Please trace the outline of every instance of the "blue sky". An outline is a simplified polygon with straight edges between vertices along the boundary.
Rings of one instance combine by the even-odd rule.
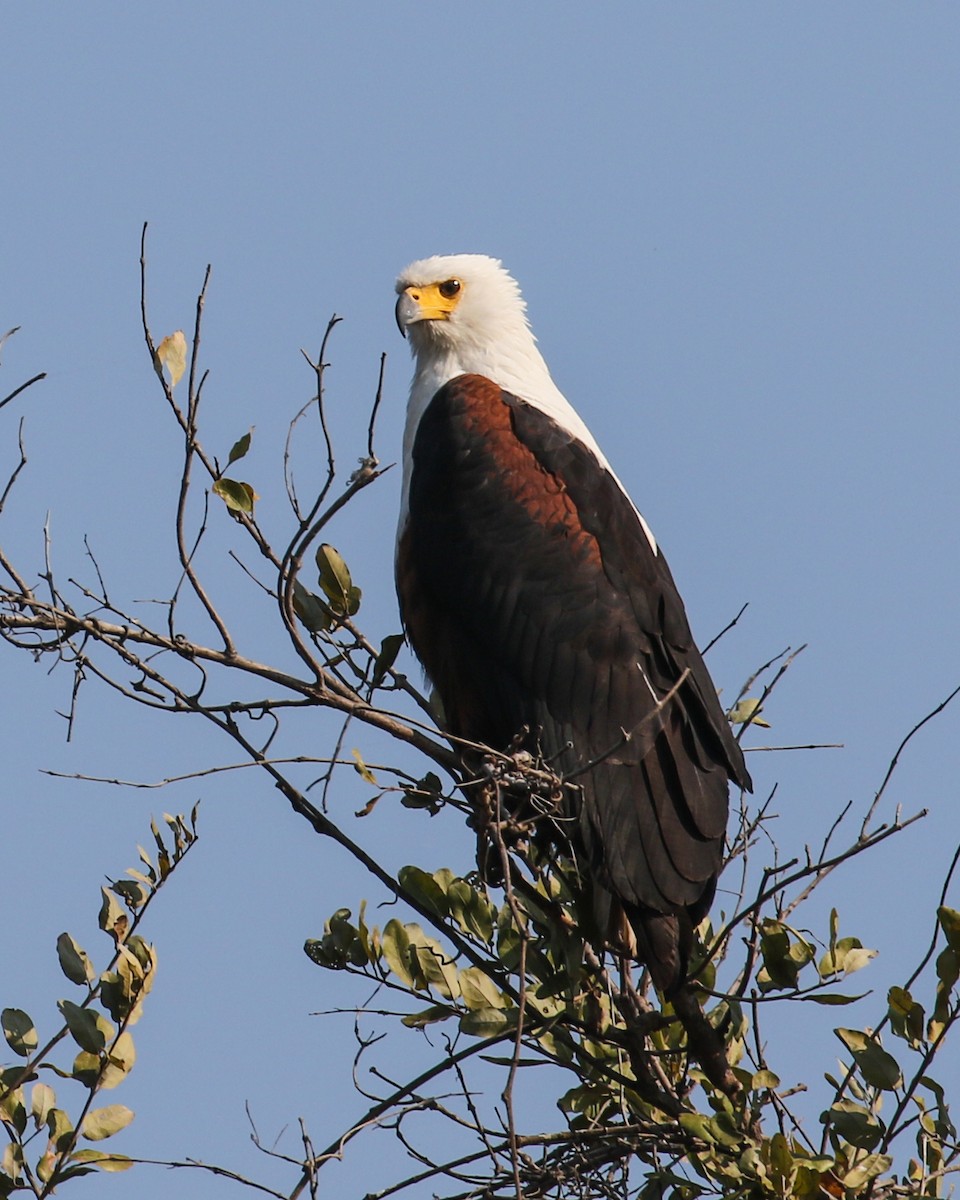
[[[220,455],[252,424],[256,435],[245,469],[261,496],[260,517],[279,540],[287,528],[280,461],[287,422],[311,393],[300,347],[315,352],[330,313],[344,316],[330,349],[329,412],[344,466],[361,454],[381,350],[389,352],[378,452],[396,459],[410,364],[393,324],[392,279],[408,260],[434,253],[475,250],[500,256],[522,284],[541,346],[559,384],[587,421],[664,547],[702,642],[750,602],[741,624],[710,654],[712,673],[728,695],[753,668],[788,645],[809,644],[770,705],[770,743],[844,742],[845,750],[750,756],[759,795],[778,782],[779,832],[792,853],[815,841],[847,800],[864,811],[902,735],[960,681],[957,628],[958,161],[956,139],[960,10],[948,4],[664,5],[256,5],[236,3],[9,7],[0,46],[5,182],[0,234],[0,328],[23,327],[4,348],[0,394],[41,369],[47,381],[0,415],[0,475],[15,463],[16,420],[24,414],[30,464],[3,519],[2,544],[26,567],[39,571],[47,513],[58,571],[82,576],[86,534],[119,597],[139,601],[168,594],[177,575],[170,524],[180,451],[138,333],[139,228],[149,220],[150,308],[157,336],[188,325],[206,263],[213,263],[205,326],[206,442]],[[266,1141],[302,1114],[322,1144],[360,1107],[343,1073],[352,1055],[349,1020],[308,1016],[360,996],[310,965],[299,949],[335,908],[375,894],[360,874],[307,831],[250,772],[153,794],[50,779],[39,768],[150,780],[233,757],[207,730],[134,711],[88,684],[71,744],[62,735],[70,680],[4,654],[5,860],[12,906],[2,928],[3,996],[47,1023],[67,986],[57,971],[53,942],[64,927],[95,949],[99,880],[132,864],[151,812],[202,804],[202,844],[155,911],[161,973],[137,1037],[141,1061],[117,1098],[139,1112],[117,1149],[156,1158],[195,1156],[269,1174],[247,1143],[242,1103],[248,1098]],[[810,920],[838,904],[844,928],[882,951],[868,978],[876,1005],[915,959],[958,836],[954,758],[959,711],[949,711],[909,748],[883,811],[931,809],[925,822],[832,879]],[[399,628],[390,572],[399,473],[364,494],[332,532],[365,592],[364,621],[375,640]],[[368,791],[347,771],[330,803],[352,833],[393,864],[466,865],[472,838],[455,822],[387,812],[354,822]],[[226,553],[232,529],[213,535],[204,567],[250,653],[283,655],[264,609]],[[376,1164],[362,1154],[342,1167],[344,1195],[380,1183]],[[227,1195],[226,1184],[178,1174],[178,1196]],[[135,1186],[142,1200],[169,1194],[170,1178],[144,1167]],[[315,753],[329,747],[333,728],[319,717],[300,734]],[[122,1193],[131,1177],[81,1182],[71,1194]],[[322,471],[306,446],[297,468],[304,490]],[[829,1020],[817,1018],[823,1067],[833,1062]],[[354,741],[373,760],[388,749],[360,729]]]

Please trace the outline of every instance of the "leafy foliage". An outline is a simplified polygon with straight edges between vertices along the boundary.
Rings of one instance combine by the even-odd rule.
[[[110,942],[110,958],[99,973],[87,953],[67,931],[57,937],[57,956],[65,979],[80,990],[77,999],[58,1001],[59,1018],[42,1041],[31,1017],[18,1008],[4,1008],[1,1023],[8,1048],[24,1062],[4,1065],[0,1071],[0,1121],[9,1140],[0,1162],[0,1198],[23,1192],[45,1197],[66,1181],[98,1170],[112,1172],[129,1169],[134,1161],[122,1155],[79,1146],[80,1139],[99,1143],[121,1132],[135,1117],[122,1103],[93,1107],[98,1095],[121,1084],[135,1065],[136,1055],[131,1029],[141,1015],[156,974],[156,949],[137,932],[152,900],[196,841],[196,810],[189,817],[164,815],[162,829],[154,822],[150,823],[157,855],[140,850],[140,866],[102,889],[98,923]],[[75,1096],[70,1109],[57,1093]]]
[[[315,408],[327,455],[327,475],[309,504],[299,498],[286,453],[283,469],[293,524],[278,544],[257,523],[254,485],[229,479],[198,436],[204,375],[198,368],[203,286],[191,343],[181,331],[155,345],[147,323],[144,284],[144,338],[166,405],[185,438],[175,530],[182,574],[155,629],[110,597],[102,579],[63,591],[51,571],[37,592],[0,549],[0,632],[10,646],[66,668],[74,694],[89,673],[134,703],[201,718],[232,743],[319,837],[333,842],[369,872],[371,902],[393,901],[389,919],[375,925],[362,898],[338,907],[303,948],[313,964],[357,979],[357,1061],[375,1053],[380,1038],[363,1033],[365,1021],[385,1022],[411,1055],[428,1055],[409,1078],[368,1096],[369,1109],[317,1151],[306,1132],[286,1193],[195,1163],[276,1196],[318,1195],[324,1167],[377,1127],[391,1130],[417,1167],[377,1195],[441,1195],[452,1198],[668,1198],[944,1195],[960,1153],[938,1055],[960,1012],[960,917],[943,896],[929,950],[880,1005],[858,987],[876,955],[831,912],[823,930],[811,930],[802,906],[824,878],[916,820],[873,821],[886,780],[855,833],[840,846],[841,819],[827,832],[819,853],[781,862],[764,806],[743,810],[729,849],[728,879],[739,879],[722,924],[702,923],[695,952],[694,992],[658,998],[638,965],[613,954],[592,928],[590,884],[573,860],[538,838],[538,823],[554,813],[563,781],[533,756],[454,747],[428,726],[436,711],[397,667],[402,634],[371,643],[356,624],[363,597],[342,554],[322,538],[337,513],[382,473],[372,447],[379,386],[359,467],[335,495],[336,467],[323,410],[326,338],[315,363],[316,397],[293,421]],[[102,967],[69,932],[57,938],[58,962],[74,998],[61,1000],[52,1033],[12,1005],[0,1017],[11,1061],[0,1073],[0,1116],[8,1141],[0,1159],[0,1198],[22,1190],[43,1197],[80,1174],[126,1169],[131,1160],[95,1148],[131,1123],[130,1109],[96,1099],[121,1084],[136,1062],[132,1033],[156,976],[156,953],[139,931],[147,907],[195,841],[194,818],[164,817],[138,867],[102,889],[98,922],[111,947]],[[358,816],[393,798],[414,822],[452,808],[473,827],[486,868],[409,865],[392,877],[328,811],[336,770],[350,766],[375,793]],[[208,494],[218,495],[261,571],[247,570],[274,613],[300,674],[242,653],[198,571],[208,520],[225,521],[224,508],[207,506]],[[818,1086],[819,1126],[808,1129],[764,1030],[772,1008],[810,1004],[836,1032],[839,1062]],[[286,710],[317,708],[343,721],[328,759],[280,759],[272,750]],[[779,655],[750,676],[727,715],[735,725],[767,727],[772,691],[793,659]],[[368,761],[365,744],[343,754],[348,723],[383,734],[420,755],[414,768]],[[186,590],[207,617],[210,645],[180,622],[180,596]],[[240,697],[244,680],[269,684],[276,700],[221,703],[223,692]],[[198,475],[208,483],[199,524],[191,528],[187,502]],[[249,456],[252,430],[232,443],[225,469]],[[316,803],[293,768],[320,769]],[[543,1129],[544,1096],[556,1127]],[[419,1140],[414,1117],[433,1123]],[[872,1025],[854,1017],[872,1005]]]

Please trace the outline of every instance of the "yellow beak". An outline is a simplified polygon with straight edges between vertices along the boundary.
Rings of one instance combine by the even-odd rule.
[[[395,310],[398,328],[404,337],[409,326],[420,321],[429,320],[447,320],[457,304],[459,296],[445,297],[440,292],[438,283],[424,286],[409,286],[399,296]]]

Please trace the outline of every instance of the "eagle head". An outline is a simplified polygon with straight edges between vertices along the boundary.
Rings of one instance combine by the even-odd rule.
[[[398,326],[404,337],[409,337],[414,355],[446,354],[458,348],[469,355],[470,350],[513,342],[530,345],[533,341],[526,318],[526,307],[516,282],[497,259],[476,253],[425,258],[409,265],[400,275],[396,284],[397,295],[396,316]]]

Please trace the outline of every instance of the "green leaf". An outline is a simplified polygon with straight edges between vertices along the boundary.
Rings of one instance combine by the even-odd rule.
[[[320,588],[335,610],[343,612],[350,590],[353,586],[353,578],[350,574],[350,570],[341,553],[327,541],[318,547],[316,557]]]
[[[115,1134],[129,1125],[135,1116],[132,1110],[122,1105],[112,1105],[90,1111],[84,1119],[79,1132],[85,1139],[93,1141],[103,1140]]]
[[[246,455],[250,448],[253,429],[252,428],[234,443],[230,450],[227,463],[228,466],[241,459]]]
[[[370,961],[370,951],[365,925],[362,931],[350,923],[351,911],[344,908],[336,911],[325,924],[323,939],[308,939],[304,945],[304,951],[313,962],[328,969],[341,970],[348,966],[363,967]]]
[[[955,1141],[957,1136],[956,1128],[951,1120],[943,1086],[930,1076],[922,1076],[919,1081],[921,1085],[932,1093],[935,1099],[937,1107],[936,1134],[942,1139]]]
[[[383,955],[391,971],[405,985],[419,990],[425,985],[418,972],[416,978],[412,970],[410,954],[410,939],[406,929],[400,921],[394,918],[384,928],[381,939]]]
[[[925,1015],[923,1007],[915,1001],[909,991],[899,987],[891,987],[888,992],[888,1013],[894,1034],[908,1042],[914,1048],[918,1047],[924,1036]]]
[[[716,1139],[708,1118],[702,1114],[693,1112],[684,1112],[679,1115],[678,1121],[684,1131],[709,1143],[714,1143]]]
[[[835,1165],[834,1157],[811,1154],[805,1154],[795,1142],[792,1147],[796,1161],[814,1171],[821,1173],[832,1170]]]
[[[949,947],[956,952],[960,953],[960,912],[942,905],[938,910],[938,921],[945,935]]]
[[[96,1166],[101,1170],[109,1172],[118,1172],[130,1169],[134,1164],[134,1160],[124,1155],[112,1154],[91,1149],[81,1149],[70,1156],[69,1161],[73,1162],[88,1163]]]
[[[308,630],[313,633],[318,633],[328,631],[332,624],[332,616],[328,606],[312,593],[309,592],[296,580],[293,586],[293,593],[292,602],[294,611]]]
[[[129,1171],[134,1162],[133,1158],[127,1158],[126,1154],[109,1154],[101,1150],[79,1150],[70,1156],[69,1163],[89,1163],[103,1171]]]
[[[732,1114],[720,1110],[710,1121],[710,1126],[714,1133],[716,1138],[719,1143],[730,1148],[743,1146],[743,1133]]]
[[[822,978],[838,974],[850,974],[860,969],[875,957],[878,952],[863,947],[861,941],[855,937],[846,937],[833,942],[818,964],[818,972]]]
[[[563,1113],[581,1113],[593,1125],[602,1120],[609,1111],[614,1098],[611,1089],[603,1085],[587,1084],[568,1090],[556,1103]],[[682,1191],[678,1191],[674,1195],[682,1196],[686,1195],[686,1187]],[[657,1196],[666,1194],[658,1188]],[[689,1181],[682,1181],[686,1186]]]
[[[788,1180],[794,1165],[794,1159],[787,1140],[783,1134],[778,1132],[770,1139],[769,1148],[770,1165],[774,1172],[783,1180]]]
[[[110,1023],[102,1014],[91,1008],[82,1008],[66,1000],[60,1000],[58,1006],[71,1034],[81,1049],[91,1054],[98,1054],[102,1052],[108,1041],[112,1040],[115,1031]]]
[[[106,1066],[103,1070],[101,1077],[101,1086],[105,1089],[112,1089],[124,1080],[136,1062],[136,1051],[132,1036],[128,1031],[124,1031],[116,1040],[109,1052]]]
[[[952,990],[960,976],[960,952],[955,951],[951,948],[947,948],[939,954],[936,963],[936,972],[939,980],[948,991]]]
[[[489,1007],[469,1011],[460,1017],[460,1030],[465,1034],[478,1037],[487,1038],[496,1036],[506,1031],[513,1023],[508,1015],[500,1008]]]
[[[372,676],[372,683],[373,687],[379,687],[385,678],[387,673],[392,667],[405,641],[405,636],[401,633],[385,637],[375,661]]]
[[[50,1140],[55,1149],[62,1151],[69,1145],[74,1131],[74,1127],[69,1116],[63,1109],[53,1108],[47,1113],[46,1122]]]
[[[776,1074],[768,1069],[763,1069],[753,1074],[750,1085],[752,1090],[769,1089],[775,1089],[780,1086],[781,1080]]]
[[[891,1156],[880,1154],[871,1154],[857,1162],[855,1166],[843,1176],[842,1182],[844,1187],[855,1193],[859,1192],[868,1181],[889,1170],[892,1165],[893,1160]]]
[[[171,868],[170,856],[161,834],[155,820],[152,817],[150,827],[157,847],[158,855],[157,863],[160,879],[163,880],[169,875]]]
[[[101,978],[100,1001],[111,1017],[118,1024],[130,1019],[140,1017],[138,1012],[134,1018],[133,1014],[138,1004],[139,987],[131,987],[131,981],[118,972],[107,972]]]
[[[800,966],[791,954],[791,948],[788,930],[782,923],[771,919],[766,919],[761,922],[760,950],[764,966],[758,977],[758,985],[761,992],[796,987]]]
[[[955,986],[960,975],[960,953],[948,946],[938,956],[936,962],[936,970],[938,981],[934,1011],[928,1024],[928,1037],[931,1041],[939,1038],[950,1018],[951,998]]]
[[[835,948],[837,942],[839,929],[839,914],[837,908],[832,908],[829,920],[829,947],[831,951]]]
[[[445,893],[435,876],[415,866],[404,866],[398,873],[398,880],[412,900],[439,916],[446,916],[449,910]]]
[[[864,1106],[849,1100],[837,1101],[821,1118],[822,1122],[827,1120],[842,1138],[858,1149],[871,1150],[877,1145],[883,1134],[883,1127],[874,1115]]]
[[[140,977],[144,979],[148,990],[152,982],[152,974],[156,966],[156,952],[153,946],[145,941],[141,936],[134,934],[129,938],[124,947],[120,947],[120,954],[122,959],[140,967]]]
[[[93,980],[95,973],[94,969],[85,951],[77,945],[69,933],[65,932],[57,938],[57,950],[61,969],[69,981],[78,985],[87,985]]]
[[[319,582],[321,589],[327,597],[334,614],[340,617],[349,617],[355,615],[360,608],[361,590],[353,585],[350,572],[343,558],[333,546],[325,543],[318,548],[315,558],[319,571]]]
[[[118,897],[112,889],[102,886],[101,890],[103,898],[99,915],[99,925],[102,930],[112,935],[118,943],[125,939],[129,926],[129,918]]]
[[[5,1039],[10,1047],[17,1055],[26,1058],[37,1048],[38,1040],[38,1035],[31,1018],[22,1010],[15,1008],[4,1008],[0,1014],[0,1025]]]
[[[0,1102],[0,1116],[7,1123],[13,1126],[19,1135],[23,1135],[27,1126],[28,1116],[24,1101],[23,1089],[18,1087],[6,1093]]]
[[[854,1003],[864,998],[870,992],[854,995],[847,995],[838,993],[818,992],[801,998],[805,1001],[809,1001],[824,1006],[842,1006]]]
[[[839,1028],[834,1031],[849,1049],[863,1078],[869,1085],[884,1090],[892,1090],[898,1086],[903,1078],[898,1062],[874,1038],[860,1030]]]
[[[457,921],[465,932],[478,937],[488,946],[492,940],[495,916],[495,909],[483,893],[473,887],[464,880],[459,879],[451,883],[447,892],[447,897],[450,913]]]
[[[445,951],[438,941],[428,935],[417,925],[408,925],[412,956],[415,955],[424,979],[446,999],[454,999],[460,996],[459,973],[453,960]]]
[[[113,1019],[119,1024],[125,1022],[135,1024],[141,1014],[141,999],[152,987],[152,976],[147,973],[137,957],[120,945],[115,971],[101,975],[101,1001]]]
[[[508,905],[504,903],[498,915],[497,942],[497,950],[498,956],[508,970],[514,970],[519,963],[521,938],[514,924],[513,915]]]
[[[152,889],[143,883],[132,879],[122,879],[111,882],[111,888],[129,908],[135,911],[142,907],[148,899]]]
[[[39,1127],[46,1124],[49,1112],[55,1107],[56,1099],[54,1089],[45,1083],[39,1082],[33,1086],[31,1094],[31,1114]]]
[[[319,573],[319,581],[321,588],[332,603],[343,605],[352,583],[352,577],[345,561],[334,546],[323,542],[316,552],[315,559]]]
[[[100,1055],[81,1050],[75,1058],[72,1069],[71,1074],[81,1085],[90,1089],[97,1087],[100,1081],[102,1064]]]
[[[434,1005],[422,1011],[406,1015],[401,1018],[401,1023],[408,1028],[421,1029],[430,1024],[436,1023],[457,1015],[457,1010],[446,1005]]]
[[[471,966],[460,971],[459,977],[461,993],[464,1002],[470,1010],[481,1010],[485,1008],[501,1009],[507,1007],[507,999],[489,976],[477,966]]]
[[[212,491],[223,499],[228,509],[233,512],[253,515],[255,501],[260,498],[249,483],[221,477],[212,484]]]
[[[343,969],[344,964],[341,960],[332,961],[328,955],[322,939],[309,938],[304,941],[303,951],[311,961],[317,965],[325,968],[338,970]]]
[[[431,815],[435,815],[442,808],[442,782],[434,772],[429,772],[413,787],[405,788],[401,803],[404,807],[413,809],[424,808],[430,811]]]
[[[362,900],[359,907],[358,918],[356,930],[358,943],[363,956],[364,963],[370,963],[375,962],[379,955],[379,950],[374,951],[370,932],[365,920],[366,900]]]
[[[906,1018],[915,1003],[910,992],[895,985],[888,990],[888,1004],[891,1017]]]
[[[798,935],[794,932],[795,940],[791,943],[790,950],[790,959],[801,969],[813,960],[815,953],[813,945]]]
[[[953,991],[956,981],[960,975],[960,951],[949,948],[937,954],[937,977],[947,992]]]

